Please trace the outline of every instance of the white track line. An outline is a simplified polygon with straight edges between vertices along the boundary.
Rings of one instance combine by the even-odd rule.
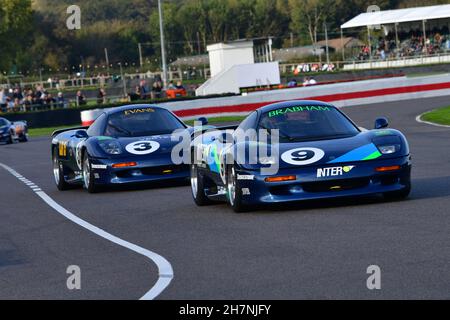
[[[432,122],[426,121],[421,119],[424,114],[428,113],[429,112],[424,112],[426,113],[421,114],[416,117],[416,121],[420,123],[426,124],[438,127],[449,128],[450,128],[450,126],[449,125],[445,125],[437,124]]]
[[[165,258],[151,251],[124,240],[113,235],[89,223],[70,212],[57,203],[38,187],[38,186],[27,179],[8,166],[0,163],[0,166],[31,188],[45,203],[62,215],[73,222],[99,236],[109,241],[133,251],[150,259],[157,265],[159,273],[159,277],[156,283],[140,300],[153,300],[162,293],[162,291],[166,289],[174,277],[172,266]]]

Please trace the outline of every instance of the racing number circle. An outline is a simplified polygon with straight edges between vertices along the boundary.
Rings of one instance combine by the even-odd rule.
[[[298,148],[287,151],[283,153],[281,158],[285,162],[289,164],[302,166],[312,164],[317,162],[321,160],[325,156],[325,152],[323,150],[316,148]]]
[[[126,147],[126,149],[129,153],[139,155],[144,155],[152,153],[158,150],[160,146],[159,142],[153,141],[138,141],[128,144]]]

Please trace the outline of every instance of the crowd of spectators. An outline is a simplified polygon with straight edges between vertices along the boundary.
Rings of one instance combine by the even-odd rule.
[[[22,112],[36,110],[45,107],[53,109],[54,108],[63,108],[67,107],[67,102],[62,92],[60,92],[55,96],[38,85],[34,89],[28,88],[23,89],[18,87],[8,89],[0,87],[0,112]]]
[[[372,49],[367,45],[362,47],[356,58],[358,60],[369,60],[372,54],[372,59],[376,59],[380,60],[400,58],[427,55],[431,55],[450,51],[450,33],[448,28],[446,27],[440,29],[433,29],[431,33],[429,33],[425,39],[423,31],[418,30],[407,32],[399,33],[399,46],[397,46],[396,36],[391,33],[387,36],[376,39],[372,44]]]
[[[317,85],[317,81],[312,77],[305,77],[303,81],[304,82],[300,85],[304,87]],[[288,88],[292,88],[299,87],[299,85],[296,79],[294,78],[289,81],[287,85]]]
[[[38,84],[34,89],[17,87],[8,89],[0,86],[0,113],[13,112],[22,112],[63,108],[67,108],[71,104],[77,106],[87,106],[88,100],[82,91],[76,91],[75,96],[72,94],[71,99],[67,99],[65,95],[62,91],[53,94]],[[108,103],[107,93],[105,89],[101,88],[98,90],[96,102],[99,105]],[[93,101],[96,98],[92,98]]]
[[[166,90],[165,90],[161,79],[156,79],[150,86],[146,80],[141,80],[135,88],[134,92],[129,94],[130,100],[135,101],[135,100],[160,99],[166,97],[173,98],[170,94],[171,91],[184,91],[184,95],[186,94],[186,90],[181,81],[178,81],[176,84],[171,80],[168,85]]]
[[[308,73],[327,72],[331,72],[335,71],[336,67],[335,64],[331,63],[330,64],[326,63],[321,63],[323,64],[317,63],[304,63],[296,66],[293,71],[294,75],[297,75],[301,73]]]

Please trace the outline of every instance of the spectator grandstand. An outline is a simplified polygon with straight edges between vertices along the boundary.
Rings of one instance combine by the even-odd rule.
[[[392,59],[396,58],[411,57],[425,55],[440,54],[448,53],[450,50],[450,33],[448,27],[446,26],[442,28],[434,28],[425,40],[422,30],[412,30],[408,32],[402,32],[398,34],[399,42],[398,47],[394,34],[391,33],[384,37],[380,37],[374,41],[372,41],[372,50],[373,54],[371,58],[369,45],[362,46],[360,52],[354,59],[359,60],[379,59],[383,60],[388,58]]]
[[[436,61],[430,60],[413,61],[408,64],[413,65],[437,62],[442,62],[441,55],[448,55],[450,48],[450,32],[449,28],[450,12],[450,4],[433,6],[381,11],[363,13],[355,17],[341,26],[341,34],[343,38],[345,29],[367,27],[367,42],[353,58],[354,61],[381,61],[385,60],[390,61],[399,61],[421,57],[437,56],[439,57]],[[344,66],[344,69],[350,69],[351,66]],[[393,65],[402,66],[401,62]],[[380,63],[376,67],[383,67]],[[375,65],[367,65],[371,68]],[[359,66],[364,69],[367,66]]]

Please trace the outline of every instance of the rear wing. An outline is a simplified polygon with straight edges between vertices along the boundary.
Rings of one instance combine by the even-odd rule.
[[[203,134],[208,131],[219,131],[236,130],[238,127],[238,125],[233,125],[216,127],[211,125],[205,125],[207,126],[198,127],[194,127],[194,129],[191,134],[193,137],[195,133],[196,134],[198,134],[200,131],[202,135]]]
[[[64,132],[75,130],[86,130],[90,127],[88,126],[82,126],[78,127],[75,127],[63,129],[57,130],[52,133],[52,137],[53,137]]]
[[[14,121],[11,121],[11,124],[14,125],[22,124],[27,125],[27,121],[23,120],[18,120]]]

